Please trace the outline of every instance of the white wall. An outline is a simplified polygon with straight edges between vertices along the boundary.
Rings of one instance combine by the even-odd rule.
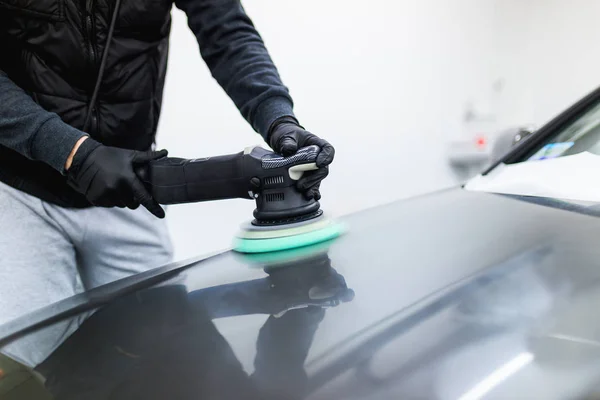
[[[456,179],[446,162],[446,143],[449,138],[459,136],[464,129],[462,120],[466,103],[471,102],[498,113],[498,124],[537,121],[556,111],[590,84],[591,67],[577,66],[583,74],[556,89],[547,86],[572,71],[583,45],[571,46],[559,41],[561,34],[546,25],[547,20],[560,22],[565,1],[473,0],[373,0],[368,2],[353,0],[246,0],[244,5],[259,30],[295,100],[297,116],[308,129],[330,140],[337,149],[337,158],[323,187],[323,207],[329,214],[338,215],[454,184]],[[262,141],[243,120],[231,102],[213,80],[200,58],[195,40],[186,25],[185,15],[174,10],[171,56],[158,144],[169,149],[171,156],[192,157],[232,153]],[[170,207],[168,217],[178,259],[228,246],[239,223],[250,218],[254,206],[251,201],[236,200]],[[562,61],[535,73],[535,80],[531,80],[533,65],[552,60],[553,45],[537,46],[539,36],[551,36],[560,44]],[[580,15],[574,14],[572,19],[585,18],[591,26],[594,16],[583,9]],[[600,2],[580,0],[573,3],[600,8]],[[569,36],[572,41],[586,29],[570,22],[578,28]],[[543,101],[533,96],[536,91],[544,92]],[[536,47],[535,57],[530,57],[531,47]],[[588,46],[587,53],[593,53],[593,46]],[[532,35],[525,42],[522,35]]]
[[[600,25],[597,21],[600,14],[600,0],[497,0],[495,16],[496,46],[499,51],[499,62],[496,66],[496,74],[506,80],[501,115],[501,120],[510,122],[528,120],[539,125],[544,123],[586,94],[596,88],[600,83],[600,53],[597,49],[597,43],[600,38]]]
[[[600,15],[600,2],[596,0],[535,0],[532,15],[532,33],[530,37],[529,46],[538,66],[531,65],[530,79],[535,97],[533,104],[533,120],[544,121],[600,85],[600,53],[597,48],[600,37],[600,25],[597,20]]]

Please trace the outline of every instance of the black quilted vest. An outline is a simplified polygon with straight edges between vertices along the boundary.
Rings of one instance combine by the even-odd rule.
[[[57,113],[65,122],[78,129],[82,129],[104,49],[115,0],[0,0],[0,67],[15,83],[26,91],[46,110]],[[159,118],[167,63],[172,0],[123,0],[121,5],[102,83],[88,133],[95,139],[107,145],[142,150],[147,149],[153,144]],[[61,175],[45,165],[36,165],[13,151],[0,146],[0,166],[5,176],[11,170],[18,171],[14,186],[45,186],[64,201],[56,201],[64,205],[85,205],[83,199],[67,188]],[[57,184],[62,190],[53,189]]]

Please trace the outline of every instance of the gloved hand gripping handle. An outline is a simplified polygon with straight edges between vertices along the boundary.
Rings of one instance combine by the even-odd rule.
[[[296,190],[296,183],[306,171],[317,169],[315,162],[319,149],[316,145],[301,149],[291,157],[284,157],[259,147],[250,148],[235,154],[196,159],[164,158],[152,162],[144,169],[136,172],[160,204],[176,204],[239,198],[257,200],[257,209],[254,216],[258,219],[277,219],[294,217],[314,210],[318,212],[319,204],[313,200],[307,200]]]

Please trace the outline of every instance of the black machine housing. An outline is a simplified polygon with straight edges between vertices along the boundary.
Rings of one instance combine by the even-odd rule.
[[[256,201],[253,225],[271,225],[284,224],[313,218],[322,214],[319,202],[313,199],[307,199],[297,188],[297,183],[305,171],[317,169],[315,162],[319,151],[317,145],[300,149],[295,155],[284,157],[260,147],[249,148],[242,152],[230,155],[193,159],[187,159],[166,157],[152,162],[143,170],[139,170],[138,174],[159,204],[167,205],[240,198],[245,199],[252,199]]]

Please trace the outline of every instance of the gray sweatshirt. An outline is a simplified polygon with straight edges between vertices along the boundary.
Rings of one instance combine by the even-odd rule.
[[[34,102],[32,98],[8,78],[4,73],[0,70],[0,145],[11,149],[32,160],[46,163],[59,172],[64,173],[64,166],[69,155],[75,144],[85,133],[78,130],[63,122],[57,114],[48,112]]]

